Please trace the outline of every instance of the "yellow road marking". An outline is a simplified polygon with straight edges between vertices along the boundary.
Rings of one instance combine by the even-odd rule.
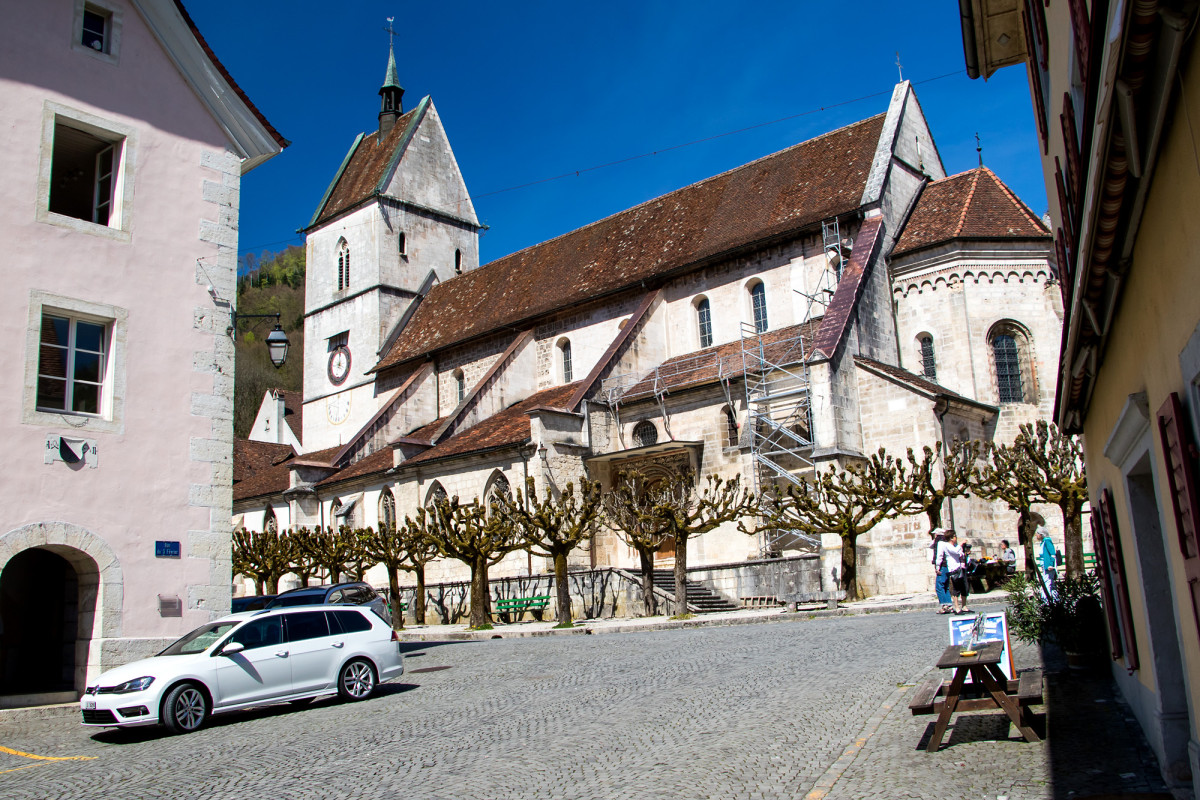
[[[42,756],[28,753],[0,746],[0,753],[4,753],[30,759],[41,761],[70,761],[95,760],[99,757],[77,756],[58,757]]]
[[[4,770],[0,770],[0,774],[3,774],[22,770],[36,767],[45,765],[45,762],[31,764],[20,767],[12,768]]]

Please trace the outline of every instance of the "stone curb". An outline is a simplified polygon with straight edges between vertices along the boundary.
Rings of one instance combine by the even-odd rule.
[[[74,717],[80,715],[80,709],[78,701],[67,703],[4,709],[0,709],[0,725],[9,725],[23,722]]]

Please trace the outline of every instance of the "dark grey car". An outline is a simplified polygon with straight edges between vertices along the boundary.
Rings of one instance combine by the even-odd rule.
[[[388,608],[383,598],[366,582],[350,582],[330,585],[313,586],[297,588],[280,594],[267,604],[266,609],[306,605],[337,604],[356,605],[369,607],[381,618],[390,624],[391,620]]]

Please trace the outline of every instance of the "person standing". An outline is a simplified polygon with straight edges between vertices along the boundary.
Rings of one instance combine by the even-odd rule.
[[[1039,528],[1036,533],[1038,545],[1038,557],[1039,565],[1045,576],[1048,588],[1052,592],[1056,592],[1057,572],[1056,574],[1057,553],[1054,543],[1045,528]]]
[[[965,604],[966,569],[964,554],[958,543],[957,533],[952,529],[948,529],[943,539],[938,545],[937,563],[941,565],[946,574],[952,609],[949,613],[965,613],[969,611]]]
[[[932,540],[929,547],[930,553],[930,559],[935,575],[935,591],[940,607],[938,613],[943,614],[950,613],[952,601],[949,589],[948,570],[940,546],[943,541],[946,528],[936,528],[931,531]]]

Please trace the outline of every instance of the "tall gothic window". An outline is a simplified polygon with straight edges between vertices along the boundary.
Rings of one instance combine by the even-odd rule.
[[[380,530],[395,528],[396,522],[396,517],[395,500],[390,490],[385,488],[380,494],[378,519]]]
[[[461,250],[456,249],[454,255],[454,270],[455,274],[462,274],[462,257]]]
[[[461,369],[457,369],[453,372],[456,389],[456,403],[461,404],[465,398],[466,391],[465,376]]]
[[[425,507],[429,507],[438,501],[447,499],[448,495],[444,487],[438,481],[434,481],[429,490],[426,498]]]
[[[633,441],[635,447],[642,447],[656,444],[658,439],[658,432],[654,423],[648,420],[643,420],[634,427],[632,434]]]
[[[558,344],[562,381],[565,384],[573,381],[573,366],[571,342],[567,339],[563,337]]]
[[[931,380],[936,380],[936,365],[932,335],[924,334],[919,339],[923,376]]]
[[[739,428],[736,416],[733,410],[730,406],[725,406],[722,410],[722,414],[725,432],[724,441],[724,447],[729,448],[737,447],[739,443]]]
[[[278,533],[278,521],[273,509],[269,505],[265,511],[264,518],[263,530],[270,534],[274,534]]]
[[[707,298],[703,298],[696,305],[697,323],[698,327],[700,348],[706,348],[712,346],[713,341],[711,319],[711,309],[710,302]]]
[[[1024,331],[1013,322],[1001,322],[994,327],[989,336],[989,343],[991,347],[996,377],[997,397],[1000,403],[1036,402],[1035,397],[1029,340]]]
[[[339,291],[348,287],[350,282],[350,253],[348,245],[345,239],[339,241],[337,252],[338,280],[337,287]]]
[[[753,285],[750,291],[753,317],[756,332],[761,333],[766,332],[768,328],[768,322],[765,292],[765,285],[760,281]]]

